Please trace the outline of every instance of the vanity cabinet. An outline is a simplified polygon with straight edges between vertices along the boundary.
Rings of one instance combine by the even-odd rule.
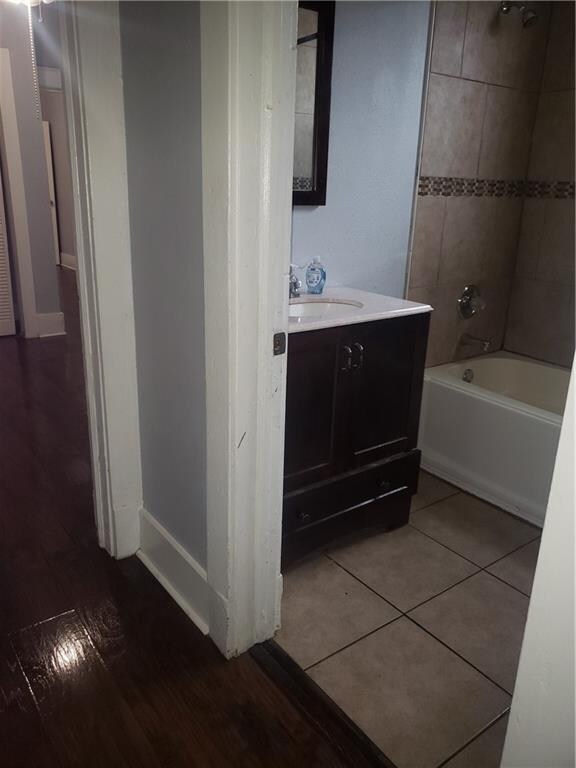
[[[416,489],[420,459],[416,446],[429,318],[428,312],[351,325],[296,333],[289,335],[285,444],[283,530],[283,560],[287,562],[329,542],[337,536],[369,526],[396,527],[408,521],[410,498]]]

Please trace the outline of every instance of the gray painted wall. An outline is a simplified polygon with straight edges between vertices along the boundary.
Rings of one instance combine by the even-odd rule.
[[[120,4],[131,236],[144,500],[144,506],[200,564],[206,564],[205,409],[204,302],[203,295],[202,209],[199,4],[186,2],[133,2]]]
[[[33,75],[28,20],[28,10],[26,6],[0,3],[0,47],[8,48],[10,52],[25,187],[37,311],[41,313],[58,312],[60,307],[49,201],[48,183],[43,142],[42,124],[37,115],[33,81]]]
[[[404,296],[411,213],[415,181],[427,42],[429,2],[340,2],[336,5],[327,199],[325,207],[296,207],[293,214],[292,257],[297,264],[304,264],[318,254],[326,265],[329,285],[344,285],[397,296]]]

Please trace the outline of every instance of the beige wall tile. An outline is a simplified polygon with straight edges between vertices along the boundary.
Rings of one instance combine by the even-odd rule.
[[[524,200],[516,264],[516,274],[521,277],[530,278],[535,278],[540,250],[540,246],[543,234],[547,199],[531,198]]]
[[[575,9],[574,2],[554,2],[550,24],[549,41],[545,63],[542,90],[546,91],[570,89],[574,89],[574,41]]]
[[[531,141],[538,101],[537,93],[519,91],[499,86],[488,86],[486,109],[483,127],[478,176],[484,178],[523,179],[526,174],[530,151]]]
[[[516,267],[516,274],[521,277],[570,284],[574,284],[575,244],[574,228],[575,224],[575,216],[574,201],[569,199],[536,199],[525,199],[523,211]]]
[[[541,93],[533,136],[533,142],[528,174],[529,178],[543,180],[574,180],[574,91]]]
[[[546,46],[549,7],[547,3],[538,3],[539,21],[531,27],[523,27],[518,13],[514,11],[505,16],[499,12],[499,2],[469,2],[463,59],[462,76],[492,84],[523,88],[535,91],[539,90]]]
[[[491,350],[497,350],[502,346],[507,313],[510,282],[507,278],[479,282],[480,291],[487,304],[486,309],[469,320],[465,320],[459,317],[457,309],[457,302],[466,283],[456,282],[430,287],[412,288],[407,295],[410,299],[430,304],[434,309],[431,319],[426,365],[432,366],[480,354],[480,347],[467,347],[462,344],[462,335],[466,333],[491,340]]]
[[[408,292],[408,299],[429,304],[434,308],[431,317],[426,360],[426,366],[433,366],[452,361],[457,347],[459,334],[456,307],[456,300],[463,287],[457,287],[449,292],[445,286],[423,287],[410,288]]]
[[[574,291],[572,286],[531,280],[520,279],[515,281],[511,295],[510,307],[505,342],[505,349],[564,366],[570,366],[574,353]]]
[[[575,224],[574,207],[574,200],[547,199],[543,201],[545,214],[539,252],[535,279],[562,283],[564,285],[574,285],[575,257],[575,245],[574,228]]]
[[[458,281],[464,285],[484,280],[510,276],[514,268],[516,256],[517,242],[522,206],[521,199],[510,198],[452,197],[447,199],[440,263],[439,280],[441,284]]]
[[[441,249],[444,215],[446,204],[446,197],[437,196],[423,196],[417,198],[414,228],[414,236],[410,269],[410,278],[409,283],[411,287],[433,285],[437,283]]]
[[[462,57],[468,2],[453,2],[442,0],[436,4],[436,11],[434,25],[434,34],[431,58],[431,72],[456,76],[461,74]]]
[[[428,100],[423,145],[422,167],[421,174],[427,176],[445,176],[474,177],[477,173],[482,127],[486,96],[486,85],[436,74],[432,74],[429,81]]]

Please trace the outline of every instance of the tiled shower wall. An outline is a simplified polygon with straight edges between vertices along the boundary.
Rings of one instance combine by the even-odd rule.
[[[429,302],[435,309],[432,319],[427,365],[434,365],[481,352],[479,347],[463,345],[464,332],[490,340],[492,349],[500,349],[504,342],[510,294],[517,282],[516,257],[525,194],[542,194],[540,185],[526,185],[534,125],[539,107],[539,96],[546,55],[551,4],[535,3],[539,18],[534,26],[523,28],[519,13],[499,14],[499,2],[441,2],[437,4],[423,141],[420,184],[415,214],[414,236],[408,294],[411,299]],[[477,283],[488,306],[471,320],[461,320],[457,313],[457,300],[466,284]],[[545,194],[570,194],[574,187],[562,185]],[[556,70],[562,70],[568,63],[555,62]]]
[[[505,343],[506,349],[565,366],[571,365],[574,349],[574,276],[575,258],[574,229],[574,199],[548,198],[527,198],[524,203],[515,275],[513,280]],[[547,52],[529,163],[528,178],[553,182],[574,180],[574,3],[557,1],[553,6]]]

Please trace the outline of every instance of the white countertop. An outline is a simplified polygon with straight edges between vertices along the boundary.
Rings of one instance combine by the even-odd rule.
[[[298,298],[290,299],[291,312],[297,312],[297,304],[307,304],[304,316],[289,318],[289,333],[294,333],[355,324],[433,311],[429,305],[346,287],[327,288],[320,296],[304,293]],[[354,304],[330,303],[351,301]]]

